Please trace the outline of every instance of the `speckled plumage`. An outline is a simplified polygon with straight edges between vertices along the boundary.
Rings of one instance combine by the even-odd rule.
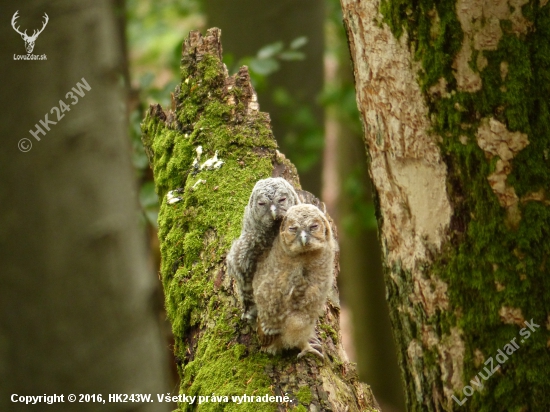
[[[243,319],[253,320],[256,316],[256,309],[253,296],[252,283],[258,259],[272,244],[274,239],[278,232],[281,220],[291,206],[301,203],[291,184],[281,177],[259,180],[254,187],[245,210],[240,237],[234,241],[226,259],[228,271],[236,280],[238,295],[244,307]]]
[[[331,227],[325,215],[315,206],[308,204],[300,204],[290,208],[283,219],[279,233],[275,239],[272,248],[259,260],[253,283],[254,297],[258,310],[258,335],[263,350],[274,354],[282,349],[298,347],[301,351],[298,358],[309,352],[322,357],[321,347],[315,333],[315,323],[324,310],[328,295],[333,283],[334,258],[338,246],[332,235]]]

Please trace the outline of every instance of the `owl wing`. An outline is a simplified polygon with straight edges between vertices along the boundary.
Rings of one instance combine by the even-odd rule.
[[[227,267],[229,274],[235,278],[237,286],[237,294],[244,307],[243,318],[253,320],[256,316],[256,311],[253,294],[253,281],[254,271],[256,264],[258,249],[250,238],[247,232],[243,232],[239,238],[234,241],[226,259],[227,263]]]

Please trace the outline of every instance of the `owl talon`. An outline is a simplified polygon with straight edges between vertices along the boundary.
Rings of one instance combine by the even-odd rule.
[[[314,344],[321,345],[321,341],[319,340],[317,336],[314,336],[310,338],[309,341],[310,344]]]
[[[316,349],[320,351],[322,351],[322,346],[319,344],[314,343],[310,343],[310,345],[311,347]]]
[[[322,359],[324,359],[324,355],[320,352],[312,347],[313,346],[308,346],[300,352],[297,356],[298,359],[302,358],[304,356],[308,353],[310,353],[314,354],[318,356]]]

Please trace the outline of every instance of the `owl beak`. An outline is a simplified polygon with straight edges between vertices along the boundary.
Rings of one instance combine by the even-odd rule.
[[[277,215],[276,214],[276,206],[272,204],[270,208],[273,219],[275,220]]]
[[[305,246],[307,242],[307,235],[305,231],[302,231],[300,235],[302,245]]]

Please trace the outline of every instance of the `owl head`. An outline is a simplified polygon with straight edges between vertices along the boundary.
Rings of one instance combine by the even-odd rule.
[[[292,255],[310,252],[324,248],[332,241],[332,233],[330,225],[323,212],[316,207],[310,204],[300,204],[290,208],[283,219],[280,230],[280,238],[286,252]]]
[[[248,207],[249,212],[255,221],[267,227],[272,226],[274,221],[279,220],[284,216],[289,208],[294,205],[300,203],[299,199],[292,185],[283,178],[278,177],[259,180],[255,185],[249,200]]]

